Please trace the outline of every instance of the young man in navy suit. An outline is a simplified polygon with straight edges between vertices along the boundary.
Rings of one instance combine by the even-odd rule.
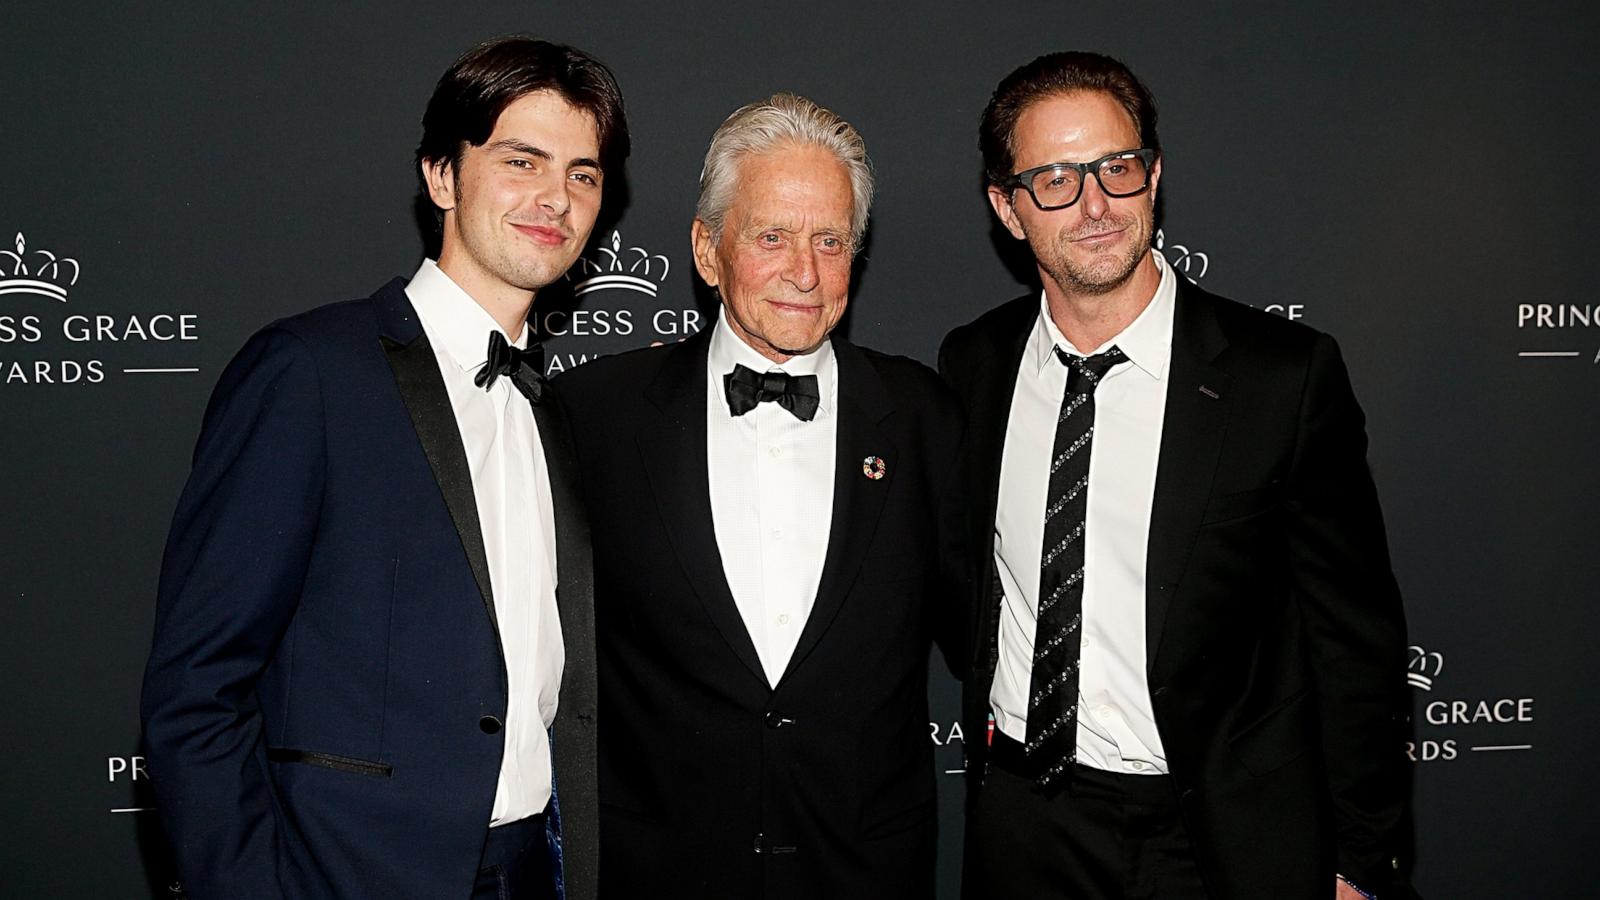
[[[568,270],[592,231],[607,177],[616,177],[629,148],[620,92],[608,69],[576,49],[512,37],[477,46],[446,71],[427,107],[417,159],[425,190],[440,212],[441,253],[368,298],[327,306],[272,324],[252,338],[223,374],[210,404],[164,556],[154,643],[145,678],[142,707],[150,768],[181,879],[193,898],[593,898],[596,891],[595,685],[590,552],[571,439],[526,322],[536,292]]]
[[[1363,419],[1337,346],[1327,335],[1209,294],[1182,278],[1151,246],[1162,159],[1149,92],[1123,64],[1096,53],[1047,54],[1013,72],[997,87],[980,126],[989,202],[1000,221],[1034,256],[1043,290],[999,306],[947,336],[939,363],[970,416],[965,480],[975,495],[968,526],[977,572],[964,718],[970,736],[992,726],[992,742],[970,742],[966,898],[1161,898],[1165,900],[1305,900],[1408,897],[1405,624],[1366,451]],[[1270,169],[1271,148],[1250,148],[1237,163],[1240,178]]]

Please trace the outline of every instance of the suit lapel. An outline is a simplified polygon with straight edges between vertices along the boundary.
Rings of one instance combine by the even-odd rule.
[[[1146,579],[1147,671],[1153,673],[1170,604],[1188,561],[1211,490],[1233,401],[1232,378],[1213,363],[1228,345],[1216,321],[1210,296],[1180,279],[1177,292],[1171,362],[1149,535]]]
[[[736,656],[764,686],[768,680],[727,582],[716,538],[709,491],[706,410],[706,364],[712,328],[707,327],[693,337],[664,351],[668,355],[645,394],[658,413],[655,419],[641,424],[637,433],[638,448],[673,549],[705,610]]]
[[[859,349],[840,338],[832,339],[838,370],[838,414],[831,527],[824,565],[813,606],[779,684],[800,666],[832,623],[850,591],[875,532],[899,462],[897,447],[882,422],[894,411],[893,401],[877,372]],[[865,476],[863,468],[867,457],[877,457],[885,462],[884,477],[876,480]]]
[[[434,351],[404,291],[404,280],[394,279],[373,297],[379,320],[382,345],[423,450],[451,516],[499,644],[499,634],[482,531],[463,442]]]

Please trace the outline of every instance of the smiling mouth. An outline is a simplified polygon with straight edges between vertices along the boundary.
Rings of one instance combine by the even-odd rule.
[[[519,224],[513,223],[512,227],[525,236],[540,244],[547,246],[557,246],[567,241],[567,235],[560,229],[548,226]]]
[[[1125,228],[1112,231],[1099,232],[1070,240],[1073,243],[1081,243],[1093,245],[1103,243],[1107,243],[1121,235],[1126,230]]]
[[[820,312],[822,306],[787,303],[781,301],[773,300],[769,300],[768,303],[782,312],[795,313],[807,313],[805,314]]]

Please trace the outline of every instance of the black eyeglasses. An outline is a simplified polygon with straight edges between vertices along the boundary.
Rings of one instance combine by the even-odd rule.
[[[1148,188],[1150,173],[1157,154],[1153,149],[1134,149],[1111,154],[1091,162],[1081,163],[1059,162],[1033,168],[1017,173],[1004,183],[1003,187],[1026,189],[1038,207],[1044,211],[1066,208],[1077,202],[1088,174],[1092,172],[1105,195],[1121,198],[1137,194]]]

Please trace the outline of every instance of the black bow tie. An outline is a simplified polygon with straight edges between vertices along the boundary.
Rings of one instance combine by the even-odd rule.
[[[536,404],[540,402],[545,379],[543,375],[544,355],[542,344],[534,342],[526,350],[510,345],[499,331],[492,331],[489,337],[486,365],[474,376],[474,384],[488,391],[500,376],[507,376],[515,387],[532,403]]]
[[[762,402],[774,401],[802,421],[811,421],[814,417],[821,401],[817,375],[792,375],[781,372],[758,373],[742,365],[736,365],[733,371],[725,376],[724,381],[730,412],[734,416],[741,416],[754,409]]]

